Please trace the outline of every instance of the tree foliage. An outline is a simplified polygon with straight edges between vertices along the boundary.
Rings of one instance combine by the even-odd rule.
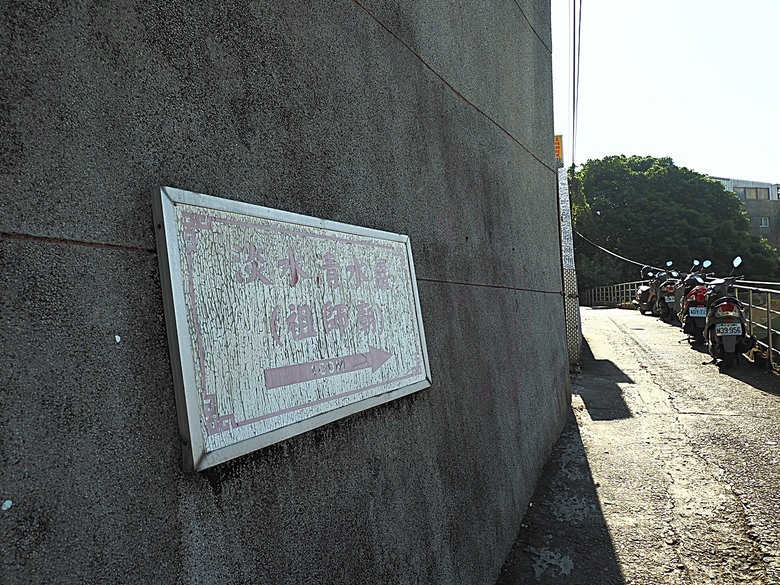
[[[734,193],[727,191],[720,182],[685,168],[676,167],[670,158],[610,156],[599,160],[589,160],[571,179],[574,228],[593,242],[620,255],[642,263],[660,267],[671,259],[676,269],[683,271],[690,267],[693,259],[710,259],[714,263],[710,270],[722,275],[729,272],[733,258],[738,255],[744,259],[739,271],[751,280],[780,280],[780,256],[764,239],[749,234],[749,221],[740,201]],[[575,255],[579,282],[583,288],[639,279],[639,267],[613,257],[575,235]]]

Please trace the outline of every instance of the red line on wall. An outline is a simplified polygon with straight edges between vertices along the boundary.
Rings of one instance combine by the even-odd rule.
[[[95,242],[84,241],[27,234],[17,233],[0,232],[0,239],[22,241],[27,241],[52,244],[77,246],[98,249],[104,249],[149,254],[156,254],[156,250],[148,248]]]
[[[509,138],[529,154],[533,158],[542,165],[552,171],[558,172],[543,161],[531,150],[517,139],[504,127],[466,97],[430,65],[407,43],[403,39],[380,20],[371,12],[357,0],[351,0],[381,27],[385,30],[407,49],[411,53],[430,71],[458,97],[471,108],[486,118]]]

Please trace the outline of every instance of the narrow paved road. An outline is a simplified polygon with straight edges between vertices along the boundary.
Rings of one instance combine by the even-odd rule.
[[[581,374],[574,379],[573,416],[542,477],[517,542],[504,567],[499,583],[614,584],[730,584],[735,583],[780,584],[780,380],[746,359],[733,369],[720,371],[705,352],[691,347],[679,329],[633,311],[613,309],[582,309],[583,331],[587,345]]]

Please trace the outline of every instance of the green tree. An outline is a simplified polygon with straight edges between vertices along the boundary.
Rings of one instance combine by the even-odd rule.
[[[662,267],[670,259],[678,270],[687,270],[694,259],[713,261],[712,270],[721,275],[730,271],[732,259],[739,254],[744,260],[739,270],[748,280],[780,280],[780,256],[765,240],[749,234],[749,221],[740,201],[734,193],[727,191],[720,182],[685,168],[677,167],[670,158],[611,156],[597,160],[590,160],[571,178],[574,228],[591,241],[620,255],[642,263]],[[583,289],[610,283],[640,279],[639,267],[613,257],[575,235],[575,256],[579,281]]]

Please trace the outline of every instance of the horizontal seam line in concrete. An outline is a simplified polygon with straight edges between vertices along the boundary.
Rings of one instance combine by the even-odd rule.
[[[364,6],[357,0],[352,0],[359,8],[363,10],[366,14],[400,43],[443,83],[458,97],[470,107],[488,120],[544,167],[557,174],[557,170],[548,165],[516,138],[504,127],[468,99],[420,56],[415,50]],[[543,42],[541,43],[549,50]]]
[[[156,250],[147,248],[95,242],[84,241],[27,234],[17,233],[0,232],[0,239],[22,241],[30,241],[40,243],[77,246],[91,248],[131,252],[149,254],[156,254]]]
[[[563,291],[553,291],[525,288],[508,286],[504,285],[487,284],[470,282],[445,280],[437,279],[423,278],[418,276],[417,281],[464,286],[500,289],[524,292],[530,292],[563,296]]]

